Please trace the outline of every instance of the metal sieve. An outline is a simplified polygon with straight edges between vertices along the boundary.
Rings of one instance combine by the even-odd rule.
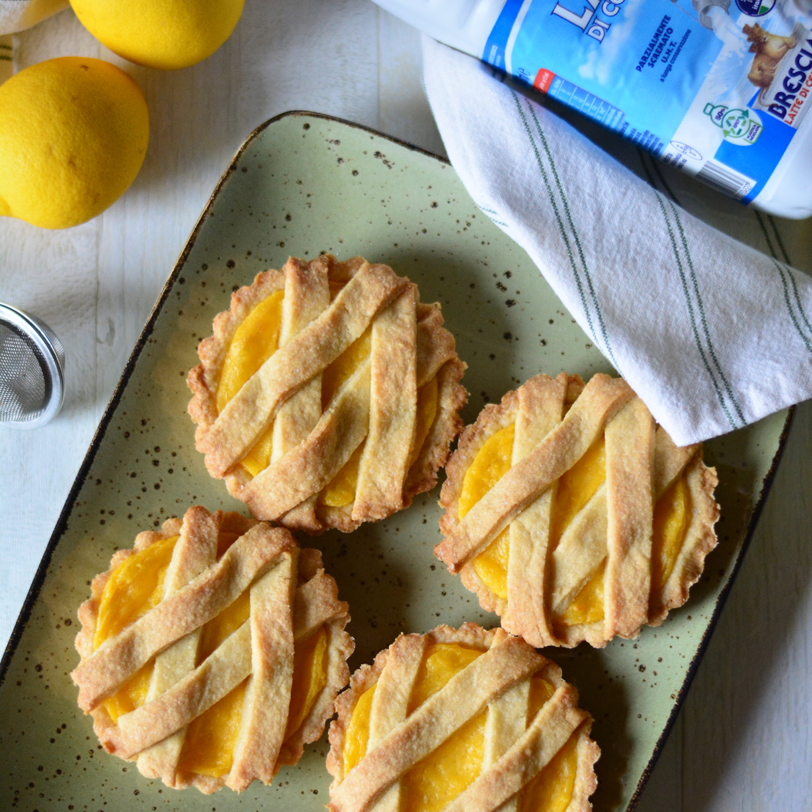
[[[52,330],[40,320],[6,304],[0,303],[0,424],[21,429],[33,429],[46,424],[59,412],[64,398],[64,374],[65,354],[63,346]]]

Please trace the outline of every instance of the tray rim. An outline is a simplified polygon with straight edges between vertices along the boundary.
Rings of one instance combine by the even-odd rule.
[[[259,135],[276,123],[288,118],[315,118],[349,127],[386,140],[451,167],[449,159],[411,143],[358,123],[326,114],[302,110],[290,110],[272,117],[255,128],[241,144],[218,181],[163,286],[116,384],[77,473],[36,570],[0,661],[0,690],[4,684],[11,662],[43,586],[53,554],[67,529],[68,519],[79,493],[87,478],[89,471],[139,358],[153,332],[155,324],[168,298],[172,288],[196,242],[201,229],[225,184],[235,172],[241,157]],[[778,441],[778,447],[765,476],[732,569],[718,596],[696,652],[688,666],[685,678],[678,691],[668,718],[624,812],[634,812],[681,710],[752,540],[785,450],[797,408],[793,404],[788,410]]]

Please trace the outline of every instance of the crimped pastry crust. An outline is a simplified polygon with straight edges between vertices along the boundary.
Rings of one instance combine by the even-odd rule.
[[[694,508],[692,519],[686,537],[686,541],[678,556],[673,569],[660,594],[654,595],[650,609],[649,624],[653,626],[661,625],[670,610],[681,606],[687,601],[690,589],[699,579],[702,573],[706,556],[718,544],[714,526],[719,517],[719,507],[712,496],[719,482],[716,470],[705,465],[700,450],[686,468],[685,475]]]
[[[124,746],[118,724],[144,707],[113,721],[100,698],[85,708],[93,717],[94,731],[105,748],[126,760],[135,761],[140,772],[150,778],[159,778],[168,786],[179,790],[193,785],[207,795],[228,785],[237,790],[244,789],[255,777],[267,784],[283,765],[295,764],[301,757],[305,745],[320,738],[328,719],[333,715],[335,696],[349,681],[349,670],[346,661],[354,650],[354,642],[344,629],[349,620],[348,605],[338,599],[336,582],[324,572],[321,553],[313,549],[299,550],[295,541],[285,529],[270,530],[281,537],[281,549],[293,551],[296,567],[291,588],[296,592],[290,603],[292,616],[291,641],[293,632],[306,628],[301,624],[308,619],[297,611],[305,599],[309,617],[324,620],[310,631],[302,632],[304,640],[321,627],[327,632],[326,684],[296,731],[282,743],[273,762],[262,764],[240,776],[235,775],[237,745],[232,773],[220,777],[182,772],[177,765],[178,752],[174,761],[159,753],[164,741],[137,753],[129,753]],[[138,533],[132,549],[117,551],[112,557],[109,569],[93,578],[90,598],[81,605],[78,612],[81,628],[74,641],[82,661],[73,675],[80,686],[80,697],[86,683],[82,678],[95,652],[93,644],[103,592],[113,572],[129,557],[162,540],[181,535],[184,524],[210,527],[242,537],[253,529],[268,526],[235,513],[218,511],[212,514],[200,506],[189,510],[184,519],[174,518],[165,521],[160,530]],[[240,630],[228,637],[206,662],[212,659],[225,643],[236,638]],[[278,724],[283,731],[287,721],[287,709]],[[259,726],[260,746],[265,735],[264,726]],[[181,737],[185,734],[185,724],[179,732]],[[253,582],[252,587],[262,579],[261,575]],[[171,646],[158,654],[160,658]]]
[[[556,387],[566,415],[587,387],[579,376],[561,373],[555,380],[539,374],[518,389],[508,392],[499,404],[487,404],[473,425],[466,427],[446,467],[447,475],[439,501],[445,512],[439,523],[446,540],[435,548],[435,554],[454,572],[459,572],[464,586],[476,594],[483,608],[500,615],[505,630],[522,636],[535,646],[558,645],[572,648],[583,641],[600,648],[615,636],[636,637],[642,625],[660,625],[670,611],[686,602],[689,590],[702,573],[705,557],[717,543],[713,527],[720,513],[712,494],[718,482],[715,470],[703,464],[701,444],[678,450],[663,429],[656,428],[645,407],[622,380],[595,375],[589,385],[593,391],[598,385],[627,387],[627,394],[616,388],[617,402],[599,428],[599,434],[615,421],[613,428],[619,426],[614,448],[623,448],[625,458],[613,470],[619,479],[611,483],[616,522],[613,576],[617,591],[605,593],[605,619],[598,622],[568,626],[559,623],[553,630],[552,606],[557,562],[549,549],[542,550],[543,559],[537,581],[526,586],[534,599],[515,603],[497,596],[479,577],[472,561],[489,544],[487,540],[476,549],[448,543],[460,531],[459,506],[465,475],[488,438],[517,421],[524,398],[524,410],[545,405],[538,403]],[[651,504],[680,474],[689,490],[692,513],[682,546],[669,577],[661,590],[649,590],[650,574],[644,538],[633,539],[651,525]],[[621,478],[632,476],[634,471],[648,472],[653,484],[637,489]],[[544,442],[550,444],[551,454],[565,455],[570,447],[562,443],[551,443],[545,433]],[[576,549],[577,538],[564,536],[555,556],[563,555],[563,539]],[[525,504],[508,523],[528,516],[529,506]],[[610,486],[606,482],[600,489],[605,506]],[[600,512],[600,505],[591,501],[587,507],[597,516]],[[541,495],[553,493],[555,482],[539,491]],[[658,464],[667,480],[656,482]],[[605,550],[598,562],[607,560]]]
[[[525,642],[509,636],[502,629],[486,630],[474,623],[467,623],[457,629],[442,624],[424,635],[401,635],[393,645],[377,654],[372,665],[362,665],[352,676],[349,689],[341,694],[336,701],[337,716],[330,725],[329,738],[331,748],[327,758],[327,768],[334,779],[330,789],[332,803],[327,807],[335,812],[357,808],[342,798],[339,805],[335,804],[339,788],[346,777],[343,766],[345,741],[348,725],[357,702],[364,693],[379,682],[395,647],[405,642],[459,644],[486,651],[508,640],[532,652]],[[572,797],[565,812],[587,812],[592,809],[589,798],[598,786],[594,766],[600,755],[600,749],[590,737],[592,718],[578,709],[580,715],[573,735],[578,735],[576,776]],[[540,675],[557,689],[565,688],[577,704],[577,692],[563,680],[560,667],[536,653],[537,667],[530,673]],[[458,798],[457,805],[466,803]]]
[[[214,318],[212,336],[199,343],[200,365],[190,371],[187,382],[193,394],[187,410],[197,426],[195,436],[211,476],[225,479],[230,494],[245,502],[255,517],[316,534],[333,527],[348,533],[365,521],[378,520],[410,505],[414,496],[435,486],[438,471],[448,457],[450,445],[463,426],[458,413],[468,398],[460,382],[466,366],[456,355],[454,337],[444,328],[439,306],[419,303],[416,286],[384,265],[371,265],[359,257],[341,263],[328,253],[309,263],[291,257],[283,269],[265,271],[232,295],[230,308]],[[280,341],[279,347],[220,414],[215,401],[226,353],[240,325],[258,304],[281,289],[300,318]],[[313,399],[320,399],[321,371],[339,352],[330,330],[347,346],[355,333],[370,322],[382,338],[390,334],[397,351],[389,358],[372,359],[371,384],[358,380],[355,394],[342,385],[322,413],[313,414]],[[357,439],[347,431],[350,425],[376,447],[352,505],[335,507],[324,504],[316,498],[337,466],[332,460],[346,460]],[[247,433],[255,437],[270,408],[270,422],[286,419],[293,428],[287,435],[296,439],[278,459],[275,452],[268,467],[252,478],[238,461],[250,449],[252,441],[232,438],[246,434],[236,415],[244,415],[253,427]],[[437,414],[416,458],[407,462],[415,419],[409,416],[409,393],[435,377],[438,383]],[[275,390],[280,374],[262,371],[272,362],[285,370],[284,347],[298,341],[306,352],[289,352],[294,371]],[[308,297],[318,296],[329,285],[333,301],[316,305],[304,316]],[[309,418],[285,413],[295,400],[309,403]],[[356,281],[352,296],[346,297],[354,304],[345,311],[334,303]],[[342,396],[348,401],[342,413],[339,401]],[[364,422],[368,411],[372,415],[369,429]],[[346,314],[358,307],[361,317]],[[263,393],[269,381],[272,393]],[[350,445],[339,445],[343,437]]]

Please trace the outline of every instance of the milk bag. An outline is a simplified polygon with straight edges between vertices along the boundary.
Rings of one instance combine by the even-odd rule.
[[[617,133],[671,165],[743,203],[780,216],[799,218],[812,216],[812,114],[812,0],[375,0],[380,6],[446,44],[476,56]]]

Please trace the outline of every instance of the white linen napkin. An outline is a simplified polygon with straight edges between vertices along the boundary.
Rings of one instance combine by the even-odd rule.
[[[487,64],[423,37],[424,83],[450,161],[480,210],[525,249],[575,319],[679,445],[708,439],[752,423],[775,411],[812,397],[812,279],[791,267],[785,248],[793,240],[782,237],[783,227],[806,228],[803,224],[780,221],[722,198],[688,177],[682,187],[655,160],[630,146],[627,151],[652,180],[648,184],[553,113],[501,82]],[[674,189],[697,187],[708,211],[721,210],[723,222],[773,253],[771,257],[717,230],[679,207]],[[810,263],[808,243],[801,265]]]
[[[68,0],[0,0],[0,35],[14,33],[29,28],[48,16],[68,6]]]

